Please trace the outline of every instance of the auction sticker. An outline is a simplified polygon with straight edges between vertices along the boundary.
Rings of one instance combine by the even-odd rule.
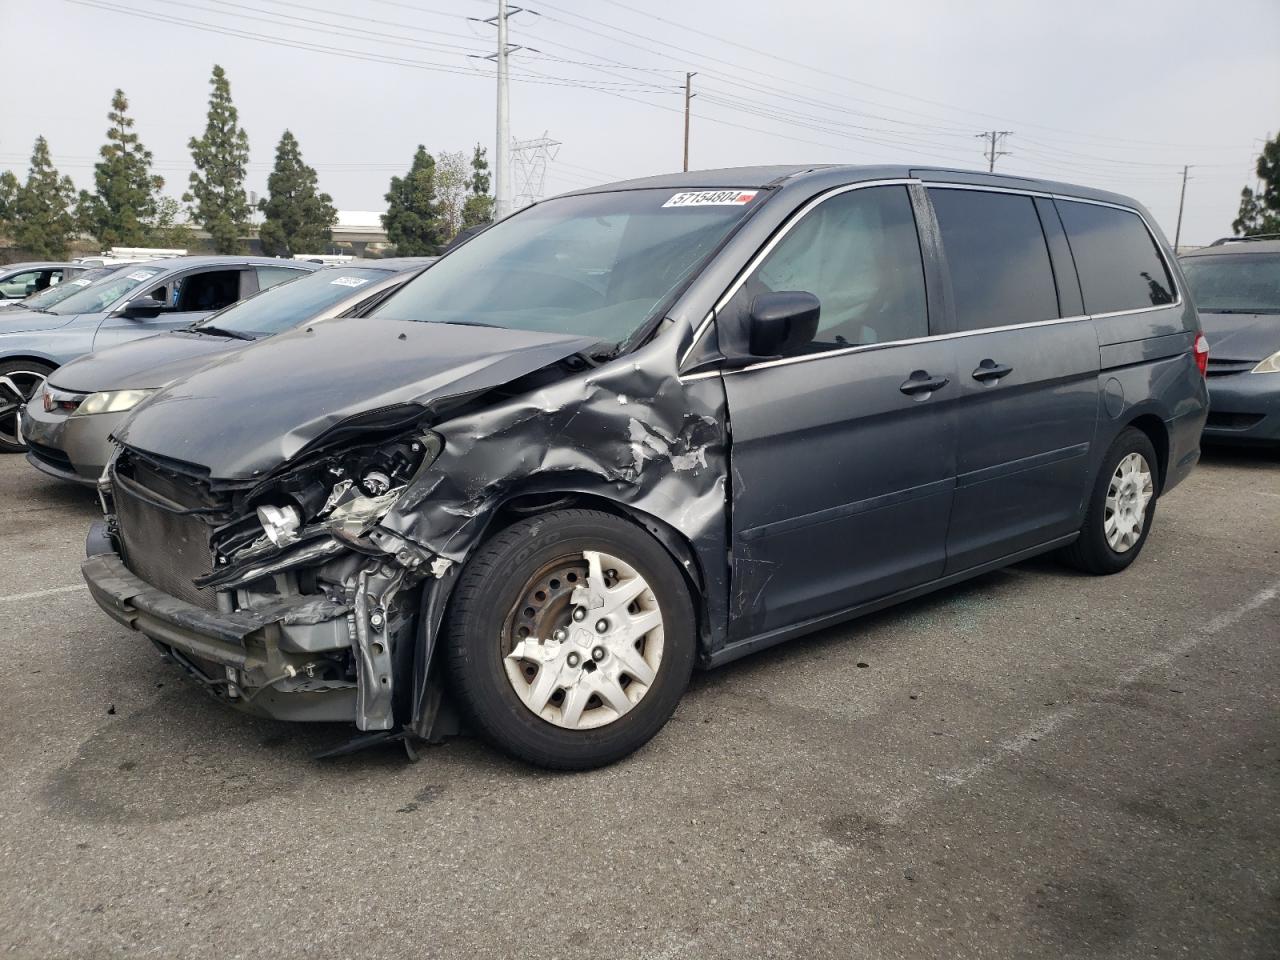
[[[160,271],[138,271],[128,275],[128,279],[134,280],[140,282],[144,281],[156,275]]]
[[[353,288],[358,287],[367,283],[369,279],[363,278],[346,276],[342,276],[330,281],[331,285],[340,285]]]
[[[94,281],[82,278],[79,278],[71,281],[72,285],[81,287],[89,285]]]
[[[732,190],[712,190],[677,193],[664,203],[662,207],[687,207],[717,205],[744,205],[756,197],[758,190]]]

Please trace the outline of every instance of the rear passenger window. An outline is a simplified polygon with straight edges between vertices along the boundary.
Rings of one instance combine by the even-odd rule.
[[[1056,204],[1066,232],[1080,280],[1086,312],[1093,314],[1152,307],[1172,303],[1174,287],[1167,268],[1153,238],[1140,217],[1129,211],[1095,204],[1058,200]]]
[[[927,336],[928,326],[922,258],[911,201],[904,186],[856,189],[825,200],[805,216],[776,245],[735,296],[727,312],[745,319],[754,298],[761,293],[804,290],[817,296],[822,306],[816,338],[799,352],[806,353]]]
[[[937,217],[953,290],[959,330],[972,330],[1059,318],[1056,286],[1044,233],[1032,198],[1028,196],[967,190],[932,188],[928,191]]]

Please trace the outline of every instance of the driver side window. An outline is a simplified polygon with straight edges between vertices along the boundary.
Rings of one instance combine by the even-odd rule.
[[[754,297],[766,292],[803,291],[816,295],[822,306],[814,341],[791,351],[796,355],[928,336],[928,326],[923,264],[914,216],[906,186],[887,186],[850,190],[822,202],[797,222],[753,272],[734,297],[726,312],[744,325]]]

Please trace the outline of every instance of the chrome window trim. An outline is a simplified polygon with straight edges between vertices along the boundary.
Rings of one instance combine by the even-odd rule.
[[[1173,309],[1183,305],[1182,290],[1150,223],[1140,210],[1117,203],[1029,189],[921,180],[917,178],[898,178],[845,185],[831,189],[813,198],[800,208],[749,262],[695,330],[693,341],[678,362],[683,365],[715,318],[762,260],[785,235],[813,208],[830,197],[866,187],[918,184],[928,189],[955,189],[1002,193],[1091,204],[1116,209],[1136,215],[1143,224],[1174,287],[1176,299],[1168,304],[989,327],[872,344],[858,345],[815,353],[764,361],[728,370],[712,370],[678,377],[682,383],[809,361],[901,346],[948,340],[997,332],[1100,319]]]

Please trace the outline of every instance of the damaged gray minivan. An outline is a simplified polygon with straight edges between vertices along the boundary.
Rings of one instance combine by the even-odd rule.
[[[1169,248],[1135,201],[1094,190],[986,174],[893,167],[767,167],[698,172],[600,186],[533,205],[458,247],[367,315],[298,329],[234,353],[154,394],[126,423],[100,487],[107,519],[91,533],[84,573],[96,601],[232,706],[282,719],[352,721],[364,737],[436,740],[461,720],[510,754],[549,768],[587,768],[619,759],[647,742],[669,719],[696,666],[711,666],[1049,550],[1094,574],[1123,571],[1144,547],[1159,498],[1192,470],[1206,413],[1206,345]]]

